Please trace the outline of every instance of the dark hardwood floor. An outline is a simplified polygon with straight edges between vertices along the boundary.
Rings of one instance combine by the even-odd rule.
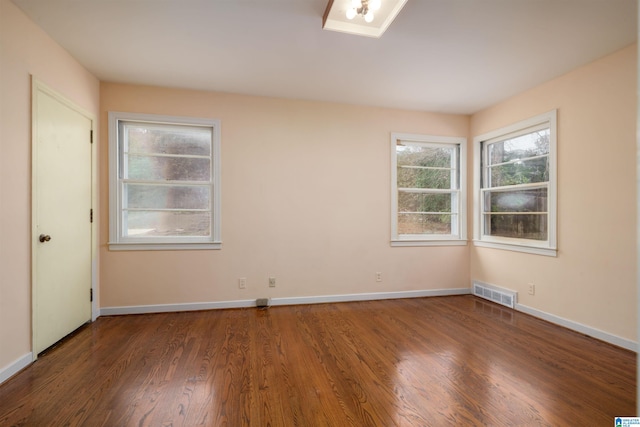
[[[44,354],[38,361],[0,386],[0,426],[47,426],[377,426],[612,426],[614,416],[635,416],[636,354],[470,296],[429,298],[278,307],[266,310],[240,309],[99,318]]]

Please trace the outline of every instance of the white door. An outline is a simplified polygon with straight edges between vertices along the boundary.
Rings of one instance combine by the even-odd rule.
[[[92,247],[92,213],[92,149],[91,145],[92,119],[54,92],[36,81],[33,86],[33,207],[33,241],[34,357],[91,319]]]

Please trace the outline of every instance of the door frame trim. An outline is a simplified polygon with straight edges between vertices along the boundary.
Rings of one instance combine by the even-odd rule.
[[[95,321],[99,314],[98,299],[98,279],[97,275],[98,267],[98,234],[97,220],[98,214],[97,210],[98,200],[97,175],[97,131],[96,127],[97,119],[92,113],[70,100],[35,77],[31,75],[31,213],[31,278],[32,334],[31,339],[32,361],[37,360],[36,344],[37,286],[37,244],[36,240],[37,228],[37,214],[38,210],[37,195],[38,182],[37,173],[37,140],[38,136],[37,125],[38,121],[37,108],[37,93],[43,93],[49,95],[57,101],[85,117],[91,122],[91,128],[93,135],[93,142],[91,146],[91,208],[94,214],[91,226],[91,289],[93,293],[93,300],[91,304],[91,321]]]

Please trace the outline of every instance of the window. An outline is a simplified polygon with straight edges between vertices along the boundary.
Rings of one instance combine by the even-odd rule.
[[[462,138],[401,134],[394,133],[391,138],[392,174],[392,246],[447,245],[466,245],[466,173],[466,139]]]
[[[220,232],[220,125],[218,120],[198,119],[127,113],[109,112],[110,174],[110,249],[120,250],[197,249],[217,249],[221,247]]]
[[[478,173],[475,180],[475,245],[486,246],[552,256],[556,256],[556,110],[479,137],[474,139],[475,159]]]

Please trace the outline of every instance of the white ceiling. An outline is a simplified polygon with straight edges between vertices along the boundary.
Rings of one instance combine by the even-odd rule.
[[[637,38],[637,0],[410,0],[382,37],[378,39],[322,30],[322,17],[328,0],[12,0],[32,19],[102,81],[133,83],[420,110],[470,114],[633,43]]]

